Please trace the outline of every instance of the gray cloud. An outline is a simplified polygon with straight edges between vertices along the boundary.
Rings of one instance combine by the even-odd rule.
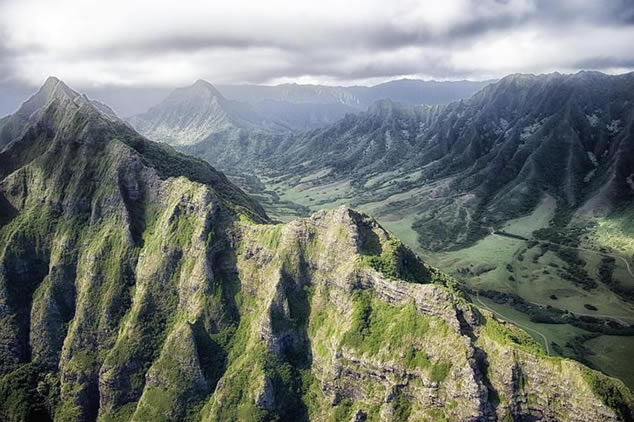
[[[613,68],[634,69],[634,57],[623,57],[603,56],[599,56],[581,60],[574,63],[577,67],[590,70],[595,69],[604,69]]]
[[[388,2],[374,0],[344,2],[325,0],[306,6],[301,2],[284,3],[280,0],[265,3],[234,0],[234,4],[222,6],[193,1],[179,9],[162,7],[150,1],[95,3],[67,0],[53,3],[42,0],[4,0],[0,5],[0,82],[35,86],[49,74],[55,74],[78,87],[113,86],[176,86],[201,77],[215,83],[267,83],[283,81],[338,83],[370,83],[404,76],[443,79],[463,78],[484,79],[518,71],[530,72],[573,71],[588,67],[606,71],[634,69],[634,51],[628,47],[634,39],[634,2],[627,0],[600,2],[592,0],[448,0],[438,3],[403,0]]]
[[[543,0],[537,0],[537,17],[542,20],[554,22],[564,22],[572,20],[580,20],[589,23],[600,24],[614,26],[630,25],[634,24],[634,3],[630,0],[613,0],[600,2],[596,1],[590,1],[568,0],[561,1]]]

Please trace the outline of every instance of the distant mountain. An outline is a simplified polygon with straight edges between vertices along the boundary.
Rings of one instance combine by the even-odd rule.
[[[206,81],[199,80],[192,86],[175,90],[163,101],[146,112],[128,119],[130,123],[140,132],[152,139],[174,145],[190,145],[219,138],[234,141],[251,137],[256,138],[268,135],[288,133],[322,126],[333,123],[342,116],[356,110],[343,104],[328,104],[292,103],[274,100],[265,100],[252,105],[247,103],[227,99],[214,87]]]
[[[256,85],[223,85],[217,86],[219,92],[228,99],[249,104],[265,116],[266,120],[277,121],[291,129],[298,130],[312,129],[330,124],[348,113],[365,110],[370,103],[378,99],[390,99],[415,104],[441,104],[468,97],[491,81],[445,81],[398,80],[370,87],[359,86],[349,87],[337,87],[313,85],[286,84],[274,86]],[[122,117],[138,116],[170,95],[173,89],[168,87],[118,86],[105,86],[103,87],[86,87],[84,91],[91,97],[107,103]],[[0,85],[0,118],[16,110],[24,99],[34,91],[29,86]]]
[[[176,90],[164,101],[147,112],[131,118],[130,122],[142,133],[155,140],[193,144],[204,140],[207,136],[221,133],[230,138],[235,139],[246,136],[248,131],[263,131],[271,133],[290,131],[299,132],[323,127],[334,123],[348,114],[363,111],[376,100],[387,99],[414,104],[441,104],[470,96],[475,92],[488,84],[488,82],[458,81],[446,82],[411,80],[399,80],[371,87],[336,87],[316,85],[285,84],[274,86],[250,85],[225,85],[215,88],[203,81],[199,81],[191,87]],[[171,131],[179,132],[179,136],[170,135]]]
[[[222,87],[218,90],[205,81],[198,81],[192,86],[175,90],[168,98],[145,113],[130,118],[129,122],[140,132],[151,139],[190,149],[192,153],[202,156],[207,156],[224,166],[239,162],[246,163],[252,156],[263,157],[276,155],[275,150],[286,145],[302,132],[322,128],[327,131],[341,119],[355,119],[352,115],[373,106],[371,102],[374,96],[393,95],[398,98],[413,100],[438,100],[468,94],[485,83],[467,82],[430,82],[410,80],[401,80],[371,87],[335,87],[291,84],[274,86],[242,85]],[[220,93],[221,89],[241,101],[230,100]],[[390,100],[380,100],[377,104],[390,102]]]
[[[228,100],[210,84],[205,81],[199,80],[189,87],[175,90],[162,102],[145,113],[130,118],[129,122],[140,132],[154,140],[169,143],[173,145],[190,145],[201,141],[211,135],[221,135],[229,139],[237,139],[248,131],[284,131],[285,128],[274,122],[266,120],[247,104]]]
[[[374,102],[381,99],[388,99],[413,104],[443,104],[460,99],[469,97],[491,81],[452,81],[442,82],[402,79],[370,87],[360,86],[345,87],[314,85],[286,84],[273,86],[253,85],[222,85],[217,87],[226,97],[251,104],[259,112],[270,120],[279,122],[292,129],[299,131],[314,129],[329,125],[349,114],[364,111]]]
[[[359,112],[359,110],[345,104],[339,103],[296,103],[267,99],[253,104],[254,109],[265,119],[269,121],[275,121],[292,131],[298,132],[327,126],[334,123],[347,114]]]
[[[349,87],[337,86],[286,84],[273,86],[253,85],[222,85],[218,86],[219,91],[229,98],[250,103],[255,105],[263,101],[276,101],[295,104],[341,104],[357,110],[364,110],[373,102],[382,99],[389,99],[416,105],[421,104],[435,105],[444,104],[461,99],[468,98],[476,92],[493,81],[430,81],[407,79],[400,79],[373,86],[353,86]]]
[[[219,85],[218,88],[224,95],[235,100],[256,104],[266,100],[297,104],[343,104],[354,108],[361,107],[359,99],[346,87],[338,87],[318,85],[308,85],[292,83],[272,86],[262,85]]]
[[[362,420],[380,415],[403,419],[492,420],[526,420],[537,414],[548,420],[626,421],[634,416],[634,396],[622,383],[571,360],[551,357],[523,331],[468,303],[451,278],[430,267],[371,218],[344,207],[285,224],[272,224],[261,207],[205,162],[143,138],[101,104],[90,101],[57,80],[50,78],[41,90],[2,124],[12,129],[0,155],[0,419],[8,421],[73,421]],[[220,101],[208,86],[198,86],[197,100],[208,105]]]

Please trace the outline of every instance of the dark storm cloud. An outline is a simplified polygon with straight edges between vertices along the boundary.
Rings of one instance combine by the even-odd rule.
[[[264,82],[280,74],[284,74],[290,77],[299,77],[303,75],[310,74],[333,78],[338,80],[355,79],[365,79],[385,77],[389,78],[404,75],[416,74],[422,67],[434,74],[442,74],[459,78],[465,75],[452,67],[445,58],[423,53],[414,57],[402,57],[398,60],[387,59],[383,60],[376,58],[370,61],[362,60],[346,60],[345,54],[327,54],[311,53],[307,58],[304,54],[296,56],[294,61],[275,69],[267,73],[258,75],[263,79],[259,82]]]
[[[526,19],[510,19],[506,17],[489,17],[458,24],[441,33],[435,33],[422,26],[408,30],[396,25],[388,25],[370,30],[359,39],[359,43],[367,48],[380,49],[390,49],[417,46],[434,45],[438,46],[449,47],[456,43],[468,42],[477,38],[483,34],[493,31],[502,31],[519,24]]]

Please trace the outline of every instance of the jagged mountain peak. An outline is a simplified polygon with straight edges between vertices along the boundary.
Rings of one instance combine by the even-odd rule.
[[[25,117],[31,116],[31,114],[45,106],[52,101],[58,99],[67,99],[72,100],[80,96],[80,94],[73,90],[61,80],[53,76],[49,76],[39,90],[30,98],[24,103],[16,113]]]
[[[64,94],[70,96],[76,96],[79,94],[73,90],[60,79],[54,76],[49,76],[39,90],[49,95],[53,94]]]
[[[69,87],[65,82],[54,76],[49,76],[39,90],[25,102],[15,114],[23,118],[27,119],[36,112],[43,110],[54,101],[63,101],[72,102],[74,107],[87,106],[97,111],[104,117],[111,121],[120,120],[116,113],[107,105],[99,101],[90,99],[86,94],[80,93]]]
[[[203,161],[177,153],[170,147],[150,142],[136,132],[107,106],[73,90],[57,78],[49,78],[41,89],[16,113],[7,117],[0,129],[0,179],[33,162],[38,162],[53,173],[70,163],[88,161],[91,167],[99,155],[109,160],[112,148],[124,148],[126,156],[136,167],[140,164],[161,179],[184,177],[194,182],[211,186],[220,194],[244,203],[246,208],[253,209],[257,219],[267,219],[260,206],[245,195],[229,182],[225,176]],[[81,149],[82,153],[78,153],[72,149]],[[88,180],[80,183],[90,184]],[[57,158],[51,160],[51,154]]]
[[[233,139],[239,137],[244,130],[252,130],[256,132],[278,132],[286,130],[285,126],[260,114],[249,104],[227,99],[211,84],[205,80],[199,79],[192,85],[174,90],[164,101],[153,107],[145,113],[132,117],[128,120],[138,131],[151,139],[176,145],[194,144],[211,136],[220,135]]]
[[[28,127],[39,120],[49,107],[56,105],[59,122],[61,122],[62,117],[82,107],[111,122],[121,121],[115,112],[108,106],[100,102],[91,100],[85,95],[74,90],[57,77],[50,76],[38,90],[27,100],[21,106],[15,113],[6,117],[0,127],[0,151],[13,141],[20,138]]]
[[[212,99],[216,99],[220,102],[226,102],[226,100],[222,94],[210,83],[204,80],[200,79],[187,87],[177,89],[168,97],[166,101],[184,101],[182,100],[190,101],[198,99],[203,99],[207,100]]]

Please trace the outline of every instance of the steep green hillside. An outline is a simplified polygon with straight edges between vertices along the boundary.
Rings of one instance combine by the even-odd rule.
[[[0,417],[6,421],[45,420],[69,421],[294,420],[563,420],[586,421],[633,420],[634,396],[622,383],[569,360],[550,356],[524,332],[474,307],[455,287],[453,279],[428,266],[371,218],[343,207],[285,224],[271,224],[261,208],[207,164],[146,140],[120,121],[104,116],[97,107],[70,91],[48,96],[31,121],[0,155],[0,196],[2,203],[0,232]]]

